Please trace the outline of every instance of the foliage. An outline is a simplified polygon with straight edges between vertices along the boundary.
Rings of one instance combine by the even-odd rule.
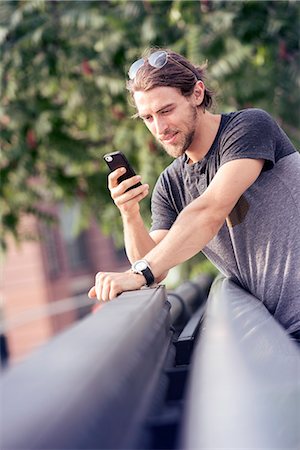
[[[23,215],[34,214],[46,220],[52,217],[45,205],[61,201],[71,204],[79,201],[81,206],[81,226],[87,226],[92,216],[96,217],[103,230],[122,241],[121,223],[118,213],[107,192],[106,183],[107,170],[101,160],[104,153],[119,149],[124,151],[142,176],[152,187],[159,172],[170,160],[157,146],[143,125],[130,117],[134,111],[129,104],[125,88],[126,72],[131,63],[149,46],[165,46],[181,52],[196,63],[208,60],[209,66],[210,86],[219,93],[218,108],[224,111],[252,106],[262,107],[274,115],[297,145],[300,141],[297,129],[299,101],[299,3],[295,1],[185,1],[177,0],[160,2],[152,0],[136,1],[109,0],[105,1],[60,1],[28,0],[24,1],[2,1],[0,5],[1,77],[1,107],[0,114],[2,155],[1,168],[2,247],[11,233],[17,240],[22,238],[20,222]],[[143,213],[149,225],[149,200],[144,200]]]

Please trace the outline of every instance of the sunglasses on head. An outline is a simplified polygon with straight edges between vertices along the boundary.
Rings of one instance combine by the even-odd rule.
[[[137,73],[141,67],[143,67],[147,60],[152,67],[160,69],[161,68],[167,63],[168,57],[168,53],[165,51],[157,51],[153,53],[146,59],[142,58],[135,61],[131,66],[128,73],[129,79],[132,80],[136,77]]]
[[[173,58],[165,51],[157,51],[153,53],[146,59],[142,58],[137,60],[131,65],[128,74],[130,80],[134,80],[140,68],[144,66],[147,60],[149,65],[155,68],[159,69],[165,66],[169,58],[175,63],[182,67],[189,70],[194,76],[197,80],[199,79],[196,73],[192,70],[188,66],[177,60]]]

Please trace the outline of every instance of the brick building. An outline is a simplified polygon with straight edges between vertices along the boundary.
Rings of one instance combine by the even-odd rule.
[[[71,209],[57,211],[60,218],[60,226],[50,226],[42,225],[34,219],[25,218],[25,228],[38,239],[26,241],[18,246],[14,242],[9,243],[8,251],[2,268],[1,281],[1,303],[0,308],[5,336],[8,344],[9,356],[10,361],[18,361],[36,347],[47,341],[51,337],[84,316],[92,307],[87,295],[87,291],[93,284],[95,273],[100,270],[107,271],[128,269],[128,262],[124,252],[116,250],[111,239],[103,236],[96,225],[92,223],[89,229],[77,235],[73,232],[72,227],[77,210]],[[60,312],[54,312],[60,308]]]

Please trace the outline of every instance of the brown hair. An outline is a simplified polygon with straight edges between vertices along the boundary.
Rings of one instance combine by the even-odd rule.
[[[164,86],[173,87],[179,89],[183,95],[187,97],[192,95],[195,85],[198,80],[205,81],[205,74],[206,64],[199,66],[195,66],[183,56],[170,50],[160,49],[155,48],[147,50],[144,57],[145,61],[144,65],[139,69],[134,79],[127,81],[127,87],[132,97],[135,91],[147,91],[156,87]],[[148,62],[147,56],[148,58],[152,52],[159,50],[165,51],[168,55],[167,63],[161,68],[152,67]],[[213,92],[205,86],[205,91],[203,100],[200,106],[204,109],[211,107],[213,99]]]

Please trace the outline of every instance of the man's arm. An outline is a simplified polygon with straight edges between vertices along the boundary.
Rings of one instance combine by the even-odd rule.
[[[239,159],[227,163],[220,167],[211,183],[203,194],[188,205],[179,215],[172,227],[162,240],[147,253],[145,257],[151,267],[156,280],[171,268],[187,260],[202,250],[217,233],[243,193],[253,184],[258,177],[263,167],[264,161],[252,159]],[[89,292],[89,296],[105,300],[113,298],[123,291],[139,289],[145,282],[143,275],[127,272],[122,274],[106,273],[97,273],[95,286]]]
[[[149,186],[146,184],[130,190],[126,190],[142,179],[138,176],[128,179],[119,184],[118,179],[122,173],[122,169],[118,169],[110,174],[108,178],[108,185],[113,199],[121,214],[123,225],[125,249],[129,260],[132,263],[142,258],[156,246],[167,234],[168,230],[158,230],[150,233],[145,226],[142,218],[140,214],[140,209],[139,202],[148,195]],[[159,277],[159,282],[167,275],[167,271]]]
[[[159,244],[167,234],[169,230],[157,230],[150,233],[145,226],[142,218],[140,214],[135,217],[122,217],[123,222],[124,238],[125,245],[126,251],[128,258],[131,263],[144,258],[146,254],[147,254]],[[168,271],[165,271],[157,277],[156,282],[161,282],[167,275]]]
[[[122,216],[124,236],[124,240],[127,254],[128,258],[131,263],[135,262],[137,260],[142,258],[148,253],[165,237],[169,230],[157,230],[150,233],[146,227],[140,214],[136,215],[138,216],[132,217],[126,217]]]
[[[258,177],[263,167],[264,161],[252,159],[239,159],[224,164],[220,168],[209,186],[203,194],[188,205],[180,214],[164,240],[147,254],[145,258],[149,263],[153,270],[154,277],[159,276],[160,273],[173,267],[189,259],[203,249],[218,232],[243,193],[251,186]]]

